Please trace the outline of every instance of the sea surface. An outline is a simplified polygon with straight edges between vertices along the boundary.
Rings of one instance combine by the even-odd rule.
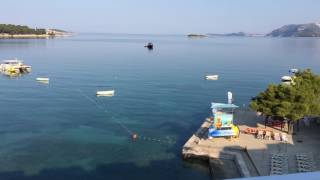
[[[320,73],[320,38],[210,38],[190,39],[182,35],[135,35],[113,34],[80,34],[72,37],[49,39],[22,39],[0,40],[0,59],[8,59],[17,58],[32,66],[32,72],[19,77],[0,76],[0,179],[44,179],[48,180],[59,179],[161,179],[208,180],[210,174],[205,164],[185,162],[181,159],[181,150],[183,145],[210,113],[210,102],[227,102],[227,91],[233,92],[236,105],[247,106],[251,98],[266,88],[269,83],[279,83],[281,76],[287,75],[290,68],[311,68],[315,73]],[[115,97],[96,97],[96,90],[115,90]],[[219,74],[219,81],[204,81],[205,74]],[[50,84],[43,84],[36,81],[36,77],[50,77]],[[142,46],[151,40],[155,46],[152,52]],[[132,140],[132,134],[138,134],[137,140]]]

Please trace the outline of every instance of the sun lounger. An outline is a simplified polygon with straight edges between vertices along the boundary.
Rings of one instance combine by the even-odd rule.
[[[274,140],[279,141],[281,141],[280,134],[276,132],[274,134]]]
[[[264,139],[269,140],[271,140],[271,131],[266,131],[264,138]]]
[[[281,133],[281,140],[285,142],[287,142],[288,141],[287,136],[285,133]]]
[[[257,129],[255,128],[246,128],[244,132],[244,133],[249,134],[251,134],[256,135],[257,133]]]
[[[264,131],[260,130],[258,130],[257,139],[263,139],[264,135]]]

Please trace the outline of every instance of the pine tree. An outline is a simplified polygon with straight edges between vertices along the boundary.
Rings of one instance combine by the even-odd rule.
[[[306,116],[320,116],[320,76],[315,74],[309,69],[295,74],[294,81],[291,85],[278,84],[278,85],[273,84],[269,85],[265,91],[260,93],[257,97],[253,98],[251,102],[251,108],[265,115],[266,117],[271,116],[276,116],[296,122]]]

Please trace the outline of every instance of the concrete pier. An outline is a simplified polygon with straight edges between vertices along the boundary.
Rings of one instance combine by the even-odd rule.
[[[225,172],[222,178],[249,177],[256,176],[266,176],[270,175],[270,160],[272,155],[282,153],[288,156],[288,173],[294,173],[298,172],[295,158],[297,153],[311,152],[310,157],[315,160],[319,159],[320,142],[317,140],[320,136],[319,132],[319,127],[302,128],[301,132],[293,137],[287,134],[288,140],[287,142],[283,142],[272,140],[258,139],[253,135],[241,133],[239,138],[233,139],[220,138],[208,139],[207,137],[210,120],[206,119],[201,125],[197,132],[193,134],[183,147],[182,154],[184,159],[201,159],[208,160],[210,166],[210,170],[215,177],[215,169],[219,168],[219,160],[222,161],[233,162],[236,169],[231,167],[221,168],[219,169],[224,171]],[[239,127],[240,131],[244,131],[248,127],[253,127],[264,128],[263,117],[258,117],[255,112],[248,110],[237,110],[235,113],[235,122]],[[267,127],[267,130],[271,130],[274,132],[279,132],[279,130]],[[319,165],[315,165],[314,170],[320,170]],[[227,164],[222,162],[221,165]]]
[[[233,172],[231,177],[230,176],[227,178],[241,177],[250,177],[252,173],[254,175],[258,175],[254,168],[251,168],[251,173],[248,166],[242,154],[245,153],[245,148],[240,146],[238,147],[229,147],[231,148],[221,146],[217,146],[211,143],[210,144],[211,140],[207,139],[208,129],[210,125],[209,119],[206,119],[196,133],[187,141],[183,147],[182,153],[184,159],[196,158],[205,159],[209,159],[210,168],[210,172],[215,175],[215,164],[220,161],[227,161],[233,163],[237,169]],[[224,171],[221,168],[218,172]],[[221,167],[225,162],[220,164]],[[232,140],[226,140],[229,141],[234,141]],[[249,166],[252,167],[252,165]],[[222,175],[225,176],[227,175]]]

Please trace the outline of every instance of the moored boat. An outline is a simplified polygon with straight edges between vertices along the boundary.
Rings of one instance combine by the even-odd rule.
[[[105,91],[97,91],[96,95],[99,96],[114,96],[115,92],[115,90],[107,90]]]
[[[16,59],[12,60],[3,60],[0,65],[0,71],[6,73],[16,73],[14,74],[23,73],[27,73],[31,72],[31,66],[23,64],[24,63],[20,60]]]
[[[50,79],[47,77],[39,77],[35,79],[38,81],[38,82],[48,84]]]
[[[35,79],[38,81],[49,81],[50,79],[46,77],[39,77]]]
[[[282,76],[281,79],[281,84],[286,85],[295,85],[295,81],[294,81],[296,77],[297,76]]]
[[[149,42],[150,43],[147,43],[144,47],[148,48],[149,49],[153,49],[153,43]]]
[[[218,80],[219,76],[220,75],[206,75],[205,78],[207,80]]]
[[[291,82],[292,81],[292,77],[290,76],[282,76],[281,79],[282,82]]]

